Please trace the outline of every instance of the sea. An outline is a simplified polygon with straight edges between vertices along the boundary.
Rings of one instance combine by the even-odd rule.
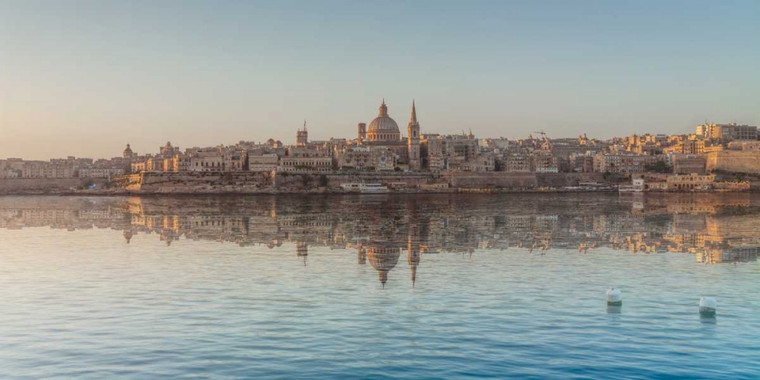
[[[206,378],[304,379],[613,378],[758,379],[760,370],[760,194],[431,194],[96,197],[29,196],[0,198],[0,379],[78,378],[99,379]],[[699,314],[700,298],[711,297],[718,303],[715,315]],[[606,292],[612,287],[621,290],[622,306],[608,305]]]

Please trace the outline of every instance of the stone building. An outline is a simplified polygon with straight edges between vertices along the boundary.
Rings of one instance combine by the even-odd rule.
[[[165,158],[161,156],[157,156],[155,157],[148,157],[145,162],[145,171],[149,171],[158,172],[165,171],[166,166],[165,163]]]
[[[228,172],[232,172],[243,171],[247,164],[247,153],[239,148],[233,146],[221,148],[222,160],[222,171]]]
[[[471,132],[469,134],[453,135],[442,135],[434,134],[424,135],[422,142],[423,146],[422,150],[427,153],[428,168],[430,171],[453,170],[459,170],[461,165],[474,160],[480,152],[478,141]]]
[[[248,171],[273,171],[277,169],[279,164],[279,158],[276,153],[272,153],[250,154],[249,152],[248,159]]]
[[[346,147],[338,151],[336,156],[338,169],[345,170],[358,170],[391,171],[395,169],[397,162],[397,155],[392,150],[381,147],[355,146]]]
[[[679,141],[673,145],[662,150],[667,153],[679,153],[688,155],[692,155],[701,154],[705,152],[706,145],[704,140],[700,139],[690,139],[686,138]]]
[[[223,171],[223,164],[224,160],[220,151],[218,148],[197,148],[190,152],[189,171],[208,172],[218,172]]]
[[[715,175],[697,174],[693,174],[681,175],[677,174],[675,175],[671,175],[666,177],[667,190],[674,191],[679,191],[706,190],[710,190],[715,182]]]
[[[142,161],[136,161],[131,163],[130,165],[130,169],[132,173],[139,173],[145,171],[146,171],[146,161],[140,160]]]
[[[471,160],[464,163],[460,164],[459,169],[460,171],[481,172],[488,172],[495,171],[496,165],[496,155],[492,152],[478,153],[475,158]]]
[[[72,165],[68,163],[62,162],[29,161],[24,161],[21,177],[24,178],[70,178],[74,177],[74,169]]]
[[[190,171],[190,159],[191,157],[186,154],[182,153],[176,153],[171,159],[171,171],[176,172],[183,172]]]
[[[124,169],[120,168],[110,168],[94,167],[92,168],[83,168],[79,169],[78,174],[78,178],[109,178],[115,176],[124,175]]]
[[[558,173],[558,162],[556,157],[549,151],[538,151],[533,155],[534,169],[535,173]]]
[[[287,149],[286,155],[280,157],[278,168],[279,171],[290,172],[328,172],[333,170],[333,158],[330,150],[314,146],[292,146]]]
[[[505,163],[504,171],[514,173],[526,173],[532,171],[531,166],[532,159],[526,154],[511,154],[506,158]]]
[[[743,125],[739,125],[735,123],[729,124],[706,124],[697,126],[696,134],[704,138],[711,139],[715,139],[727,141],[740,140],[758,140],[759,135],[757,126]]]
[[[696,155],[675,155],[672,157],[673,167],[673,172],[677,174],[701,174],[705,173],[706,165],[706,158]]]
[[[666,160],[666,157],[658,155],[615,154],[605,153],[599,153],[594,156],[594,172],[601,172],[624,173],[637,173],[645,171],[645,166],[656,163],[658,161],[662,161]]]

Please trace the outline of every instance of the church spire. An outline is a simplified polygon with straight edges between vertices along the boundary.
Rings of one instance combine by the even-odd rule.
[[[408,150],[408,164],[410,170],[421,170],[420,147],[420,126],[417,119],[416,108],[416,103],[413,99],[410,121],[407,128],[408,134],[407,140]]]
[[[379,108],[379,116],[383,117],[384,116],[388,116],[387,107],[383,97],[383,100],[381,105]]]

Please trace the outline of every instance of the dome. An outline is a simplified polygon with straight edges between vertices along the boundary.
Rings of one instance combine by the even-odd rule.
[[[379,133],[384,132],[401,133],[397,124],[393,119],[388,116],[378,116],[370,123],[368,133]]]
[[[367,132],[367,137],[369,141],[395,141],[400,140],[400,131],[397,124],[388,114],[384,100],[379,109],[379,114],[369,125]]]
[[[379,279],[383,286],[387,282],[388,276],[388,272],[395,267],[399,259],[400,253],[400,249],[397,247],[384,247],[380,245],[367,247],[366,251],[368,260],[373,268],[378,271]]]
[[[123,158],[132,158],[134,155],[133,151],[131,149],[130,144],[127,144],[127,145],[123,152]]]

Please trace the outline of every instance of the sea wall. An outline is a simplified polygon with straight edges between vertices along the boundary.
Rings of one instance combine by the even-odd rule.
[[[447,191],[455,191],[455,189],[486,189],[531,190],[541,187],[560,188],[566,186],[577,186],[579,182],[603,182],[602,173],[540,173],[472,172],[454,172],[441,175],[430,173],[378,172],[366,173],[326,173],[260,172],[207,173],[197,172],[169,173],[146,173],[123,176],[118,179],[120,186],[130,192],[150,193],[250,193],[315,192],[330,192],[341,191],[341,185],[346,183],[367,182],[380,183],[400,191]]]
[[[520,189],[535,189],[539,187],[546,187],[559,188],[567,186],[576,186],[581,182],[604,182],[603,173],[518,173],[496,172],[459,172],[457,173],[450,173],[446,177],[452,187],[457,188],[499,188],[519,190]]]
[[[468,189],[479,188],[498,188],[521,189],[535,189],[538,185],[538,181],[535,173],[517,173],[495,172],[455,172],[447,174],[445,178],[447,179],[451,187]]]
[[[215,173],[209,172],[158,173],[146,172],[122,176],[117,180],[120,186],[127,191],[142,193],[266,193],[289,192],[323,192],[341,190],[341,184],[355,182],[376,182],[386,184],[392,184],[400,188],[417,188],[420,184],[429,183],[436,180],[432,174],[393,173],[335,173],[247,172]]]
[[[143,173],[127,175],[119,178],[120,185],[125,189],[132,192],[149,193],[219,193],[230,192],[253,193],[271,191],[273,187],[273,175],[269,172],[167,172],[158,173],[147,172]]]
[[[537,173],[536,175],[539,187],[551,187],[558,188],[568,186],[578,186],[579,183],[584,182],[597,182],[602,183],[606,182],[603,173]]]
[[[95,184],[98,188],[102,187],[107,181],[103,179],[60,178],[8,178],[6,179],[0,179],[0,195],[33,194],[61,194],[71,192],[89,183]]]

